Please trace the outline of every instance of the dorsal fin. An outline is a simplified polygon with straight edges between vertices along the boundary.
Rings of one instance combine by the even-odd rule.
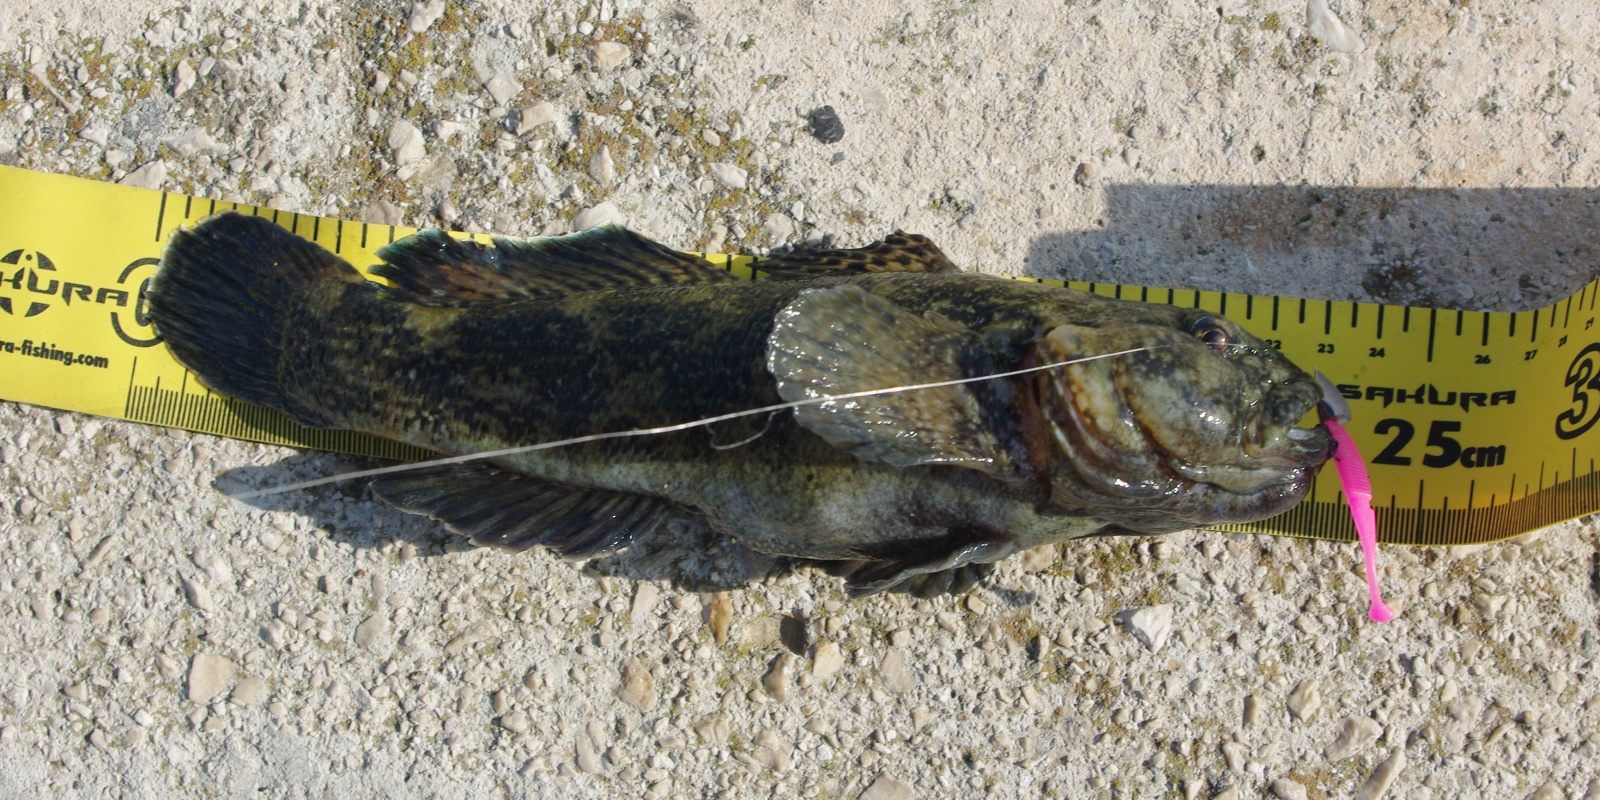
[[[881,241],[861,248],[847,249],[801,249],[756,260],[751,266],[772,280],[804,280],[887,272],[918,272],[935,273],[960,271],[926,236],[897,231]]]
[[[491,244],[456,239],[439,230],[424,231],[383,248],[377,255],[385,261],[371,270],[395,284],[389,291],[408,301],[433,306],[461,306],[512,299],[635,286],[729,281],[738,279],[708,262],[671,249],[619,226],[607,226],[590,231],[545,239],[493,238]]]

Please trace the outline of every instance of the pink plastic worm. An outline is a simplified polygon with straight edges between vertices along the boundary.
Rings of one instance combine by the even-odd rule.
[[[1331,417],[1323,422],[1337,443],[1334,459],[1349,507],[1353,516],[1364,558],[1366,579],[1369,591],[1369,618],[1375,622],[1389,622],[1396,614],[1382,601],[1378,580],[1376,560],[1377,543],[1375,515],[1371,505],[1372,492],[1364,461],[1357,446],[1336,417]]]

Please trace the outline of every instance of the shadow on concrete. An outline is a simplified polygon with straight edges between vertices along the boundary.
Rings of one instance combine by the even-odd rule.
[[[1561,300],[1600,273],[1600,189],[1438,189],[1215,185],[1112,185],[1104,188],[1106,215],[1098,228],[1039,235],[1028,248],[1028,276],[1167,287],[1485,310],[1528,310]]]

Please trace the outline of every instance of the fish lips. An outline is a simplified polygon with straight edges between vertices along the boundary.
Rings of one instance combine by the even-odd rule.
[[[1183,331],[1147,324],[1098,328],[1059,326],[1036,344],[1034,361],[1063,365],[1040,373],[1034,382],[1049,450],[1053,505],[1076,509],[1091,507],[1137,508],[1142,516],[1168,519],[1142,526],[1155,529],[1262,519],[1290,508],[1304,495],[1322,464],[1332,456],[1333,439],[1324,426],[1297,426],[1316,406],[1321,394],[1312,380],[1268,347],[1222,356]],[[1083,357],[1140,348],[1149,350],[1072,363]]]

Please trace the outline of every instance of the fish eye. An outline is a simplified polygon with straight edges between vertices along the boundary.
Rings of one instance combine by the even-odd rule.
[[[1195,335],[1203,342],[1219,353],[1225,353],[1229,348],[1231,344],[1227,333],[1213,319],[1206,317],[1196,322],[1193,328]]]

